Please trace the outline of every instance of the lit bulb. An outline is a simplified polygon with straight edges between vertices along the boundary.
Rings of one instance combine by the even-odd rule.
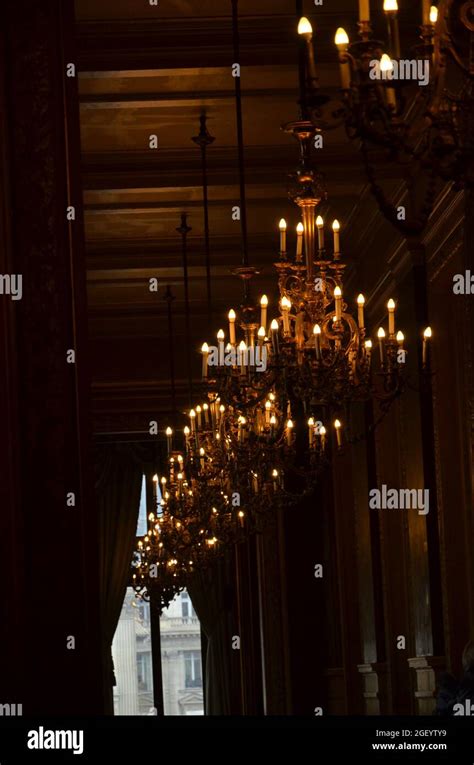
[[[282,310],[290,310],[291,308],[291,302],[287,296],[283,296],[283,298],[281,300],[281,306]]]
[[[383,54],[380,60],[380,71],[384,72],[388,72],[393,70],[393,63],[389,55],[387,54]]]
[[[246,351],[247,347],[245,343],[246,342],[242,340],[239,345],[239,350],[242,351]]]
[[[169,426],[166,430],[166,434],[167,436],[171,436],[173,432],[171,428]]]
[[[391,311],[395,309],[395,303],[393,299],[390,299],[387,304],[387,307],[389,311]]]
[[[184,432],[185,436],[188,436],[190,434],[190,430],[188,426],[185,426],[184,428]]]
[[[294,426],[293,421],[290,419],[289,419],[286,424],[286,426],[288,429],[292,429]]]
[[[341,28],[341,27],[337,29],[335,37],[335,42],[336,46],[347,46],[349,43],[349,38],[346,32],[343,28]]]
[[[363,295],[361,294],[359,294],[357,298],[357,303],[359,306],[363,306],[365,303],[365,299]]]
[[[270,327],[272,331],[278,331],[279,327],[278,322],[275,318],[271,323],[271,325]]]
[[[367,340],[366,342],[365,340],[365,345],[366,349],[370,350],[372,347],[372,342],[371,340]]]
[[[435,6],[431,6],[430,11],[429,17],[431,25],[435,25],[437,23],[438,17],[438,8]]]
[[[322,217],[322,216],[319,215],[316,220],[316,225],[318,228],[322,228],[324,225],[324,221]]]
[[[399,344],[402,344],[404,341],[404,336],[403,332],[399,331],[396,336],[396,339]]]
[[[426,339],[430,339],[432,336],[432,331],[431,327],[427,327],[424,331],[424,338]]]
[[[317,324],[315,324],[313,328],[313,334],[316,335],[320,335],[321,333],[321,327]]]
[[[278,471],[277,469],[273,469],[272,473],[272,477],[274,478],[278,477]]]
[[[315,423],[313,417],[311,417],[308,419],[308,423],[307,423],[309,427],[313,427]]]
[[[304,232],[304,226],[302,222],[298,223],[296,228],[297,234],[302,235]]]
[[[286,219],[282,218],[279,223],[279,227],[280,231],[286,231],[287,227]]]
[[[220,329],[217,334],[217,337],[218,341],[224,341],[225,335],[224,331],[221,329]]]
[[[342,297],[342,291],[340,287],[338,286],[336,286],[334,290],[334,296],[335,298],[339,298]]]
[[[266,335],[265,329],[264,327],[260,327],[257,334],[259,339],[264,339]]]
[[[209,347],[206,341],[202,344],[201,351],[204,354],[209,353]]]
[[[342,425],[339,419],[336,419],[334,422],[334,426],[336,429],[340,429]]]
[[[153,482],[157,483],[159,479],[158,480],[158,476],[156,473],[153,477]]]
[[[298,35],[311,35],[313,32],[312,25],[307,17],[302,17],[299,22],[298,27]]]
[[[261,299],[260,300],[260,305],[263,307],[267,307],[268,305],[268,299],[266,295],[262,295]]]
[[[381,339],[385,338],[385,332],[383,328],[381,327],[380,327],[377,334],[378,338]]]
[[[398,4],[397,0],[384,0],[383,10],[386,12],[394,12],[398,11]]]
[[[228,314],[228,317],[229,321],[235,321],[236,317],[236,314],[234,310],[232,309],[231,309]]]
[[[319,431],[321,436],[322,436],[326,435],[326,431],[327,433],[325,426],[321,426],[320,431]]]
[[[340,231],[340,224],[338,220],[336,219],[335,218],[332,225],[333,231],[338,232]]]

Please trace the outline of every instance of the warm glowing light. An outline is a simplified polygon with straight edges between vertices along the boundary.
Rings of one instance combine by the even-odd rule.
[[[312,35],[313,31],[312,25],[307,17],[302,17],[299,22],[298,27],[298,35]]]
[[[389,311],[395,310],[395,303],[393,299],[390,299],[387,304],[387,307]]]
[[[280,231],[286,231],[287,227],[286,219],[282,218],[279,223],[279,227]]]
[[[313,427],[315,423],[313,416],[308,419],[308,423],[307,423],[309,427]]]
[[[259,339],[264,339],[266,335],[265,328],[261,326],[259,329],[257,334]]]
[[[335,218],[332,225],[333,231],[338,232],[340,231],[340,224],[338,220],[336,219]]]
[[[184,428],[184,432],[185,436],[188,436],[190,434],[190,430],[188,426],[185,426]]]
[[[431,327],[427,327],[424,331],[424,338],[426,339],[430,339],[432,336],[432,331]]]
[[[399,344],[403,343],[405,338],[403,332],[399,331],[396,336],[396,339]]]
[[[324,221],[322,217],[322,216],[319,215],[316,220],[316,225],[318,228],[322,228],[324,225]]]
[[[169,426],[166,430],[166,434],[167,436],[171,436],[173,432],[171,428]]]
[[[157,474],[156,473],[153,477],[153,482],[157,483],[159,479]]]
[[[342,291],[340,287],[338,286],[336,286],[334,290],[334,296],[335,298],[339,298],[342,297]]]
[[[262,295],[261,299],[260,300],[260,305],[263,307],[267,307],[268,305],[268,298],[266,295]]]
[[[283,298],[281,300],[281,306],[282,310],[290,310],[291,308],[291,302],[287,296],[283,296]]]
[[[398,11],[398,4],[397,0],[384,0],[383,10],[386,12],[393,12]]]
[[[364,294],[359,294],[357,298],[357,303],[359,306],[363,306],[365,303],[365,299],[363,295]]]
[[[334,422],[334,426],[337,430],[338,429],[342,427],[342,425],[339,419],[336,419]]]
[[[217,337],[218,341],[224,341],[225,337],[225,334],[223,330],[221,329],[220,329],[217,334]]]
[[[379,339],[381,339],[385,338],[385,332],[383,328],[379,328],[377,335]]]
[[[239,350],[242,351],[246,351],[247,349],[247,347],[245,341],[242,340],[239,345]]]
[[[289,419],[286,424],[286,426],[288,429],[292,429],[294,426],[293,421],[290,419]]]
[[[205,354],[205,353],[209,353],[209,347],[206,341],[202,344],[201,351],[201,352]]]
[[[384,72],[388,72],[393,70],[393,63],[389,55],[387,54],[383,54],[380,60],[380,71]]]
[[[296,230],[298,235],[302,235],[304,232],[304,226],[301,222],[297,224]]]
[[[349,44],[349,38],[345,30],[341,27],[337,29],[335,37],[335,42],[336,46],[345,46]]]
[[[265,408],[268,410],[270,410],[272,405],[270,401],[267,400],[265,403]]]
[[[274,478],[278,477],[278,471],[277,469],[273,469],[272,473],[272,477]]]
[[[327,432],[325,427],[323,426],[321,426],[320,431],[319,431],[321,436],[322,436],[326,435],[326,431]]]
[[[313,328],[313,334],[316,335],[320,335],[321,333],[321,327],[317,324],[315,324]]]
[[[371,340],[367,340],[366,342],[365,340],[365,347],[370,350],[372,347],[372,342]]]
[[[232,309],[231,309],[228,314],[228,317],[229,321],[235,321],[236,317],[236,314],[234,310]]]
[[[279,327],[278,322],[275,318],[271,323],[271,325],[270,327],[272,331],[278,331]]]
[[[429,17],[431,25],[435,25],[437,23],[438,17],[438,8],[435,6],[431,6],[430,11]]]

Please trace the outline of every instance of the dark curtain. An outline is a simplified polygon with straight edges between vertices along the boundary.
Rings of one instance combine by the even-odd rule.
[[[113,714],[113,686],[115,682],[111,647],[130,576],[130,566],[135,544],[143,470],[140,452],[135,446],[124,444],[98,446],[96,453],[96,492],[99,517],[100,588],[101,602],[103,647],[108,714]]]
[[[238,680],[240,664],[240,651],[232,649],[232,636],[239,633],[234,622],[235,590],[235,568],[233,551],[229,551],[225,557],[218,559],[212,567],[195,574],[188,584],[187,589],[207,640],[207,651],[205,665],[205,701],[206,715],[234,715],[240,713]]]

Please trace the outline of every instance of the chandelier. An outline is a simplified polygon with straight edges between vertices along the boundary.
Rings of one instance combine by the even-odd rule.
[[[297,29],[305,45],[306,75],[301,95],[302,114],[319,131],[345,123],[348,135],[359,142],[368,181],[383,213],[404,235],[419,234],[424,228],[433,209],[439,179],[453,182],[456,190],[472,187],[474,179],[474,148],[473,141],[474,109],[474,66],[471,52],[474,44],[474,3],[470,0],[441,0],[438,8],[426,0],[420,4],[420,43],[402,54],[398,20],[399,3],[395,0],[383,0],[387,29],[387,44],[373,37],[370,0],[359,0],[358,39],[351,41],[342,27],[337,30],[335,41],[340,62],[341,96],[336,101],[319,89],[313,44],[313,29],[310,21],[303,16]],[[426,174],[421,202],[416,209],[403,212],[389,200],[377,180],[377,165],[380,149],[385,150],[385,159],[400,166],[400,174],[409,188],[416,178],[420,183],[420,170]]]

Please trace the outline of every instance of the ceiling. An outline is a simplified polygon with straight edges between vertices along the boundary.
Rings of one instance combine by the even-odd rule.
[[[240,224],[232,220],[232,206],[239,204],[238,173],[230,0],[158,0],[157,6],[134,0],[76,0],[81,130],[90,335],[92,354],[95,427],[98,434],[145,431],[150,418],[164,422],[171,412],[169,327],[164,293],[168,284],[172,290],[172,332],[178,408],[188,406],[187,351],[190,347],[195,382],[199,380],[200,358],[198,351],[204,339],[210,341],[207,303],[201,153],[191,139],[199,132],[199,116],[205,112],[214,142],[208,151],[209,211],[212,282],[212,331],[225,325],[228,308],[240,305],[241,284],[231,271],[241,262]],[[294,0],[243,0],[239,3],[246,180],[250,260],[259,270],[254,294],[275,294],[272,266],[278,247],[277,221],[284,215],[292,228],[298,221],[297,208],[287,200],[287,175],[297,163],[297,146],[280,125],[297,117],[298,85],[296,7]],[[315,154],[319,169],[326,175],[328,198],[321,212],[331,220],[336,216],[343,224],[342,245],[349,264],[361,259],[370,219],[361,224],[361,202],[367,195],[366,182],[356,145],[349,141],[342,128],[324,134],[324,148]],[[333,35],[342,24],[353,38],[356,32],[358,0],[330,0],[317,7],[309,0],[302,7],[315,26],[316,59],[321,86],[336,94],[339,75]],[[191,229],[188,240],[190,339],[186,332],[181,237],[176,231],[184,211]],[[414,36],[417,17],[412,5],[401,14],[403,40]],[[374,11],[375,28],[385,33],[383,13]],[[158,278],[159,294],[149,291],[149,278]],[[387,167],[385,183],[397,185]],[[148,148],[152,136],[157,135],[158,149]]]

